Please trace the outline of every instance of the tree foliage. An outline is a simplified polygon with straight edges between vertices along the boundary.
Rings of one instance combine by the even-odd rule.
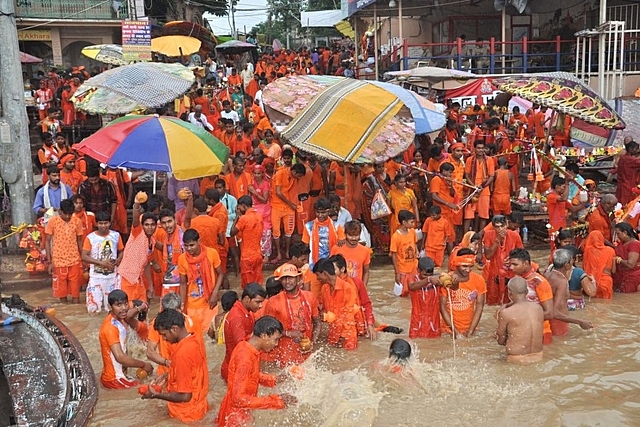
[[[162,21],[181,20],[185,19],[184,12],[184,7],[199,7],[201,11],[210,13],[216,16],[226,16],[229,11],[229,2],[225,0],[198,0],[189,4],[184,0],[156,0],[151,3],[151,7],[148,11],[149,16],[156,18]],[[234,5],[237,4],[237,0],[234,0]]]

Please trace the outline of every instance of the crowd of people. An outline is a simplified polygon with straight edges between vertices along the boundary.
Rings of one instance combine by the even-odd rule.
[[[569,322],[588,330],[590,323],[570,316],[570,311],[585,308],[589,298],[612,298],[613,291],[636,292],[640,286],[640,245],[637,234],[640,205],[638,194],[639,145],[630,140],[617,160],[618,194],[598,195],[594,184],[580,177],[578,164],[568,164],[562,177],[548,164],[535,190],[546,197],[552,240],[549,268],[534,263],[521,238],[522,215],[511,207],[521,177],[522,159],[538,137],[557,146],[566,145],[569,123],[564,116],[549,124],[542,106],[522,114],[515,108],[507,118],[491,105],[462,111],[454,102],[449,105],[447,126],[434,141],[419,137],[403,154],[382,164],[352,165],[326,161],[283,144],[261,106],[261,91],[268,82],[268,59],[250,72],[232,70],[227,79],[230,88],[209,99],[199,87],[175,103],[175,114],[210,131],[230,149],[230,160],[219,175],[183,181],[170,176],[165,185],[167,198],[132,191],[136,173],[105,167],[75,152],[58,130],[59,110],[52,106],[42,124],[43,146],[38,154],[44,180],[33,205],[34,213],[43,218],[46,250],[55,298],[78,303],[84,284],[88,313],[108,312],[99,333],[103,364],[101,383],[105,388],[126,388],[138,385],[125,368],[158,373],[151,386],[141,390],[142,397],[166,400],[170,416],[186,422],[201,419],[208,410],[206,397],[209,383],[203,337],[205,333],[227,347],[220,374],[229,386],[218,415],[218,425],[240,425],[250,419],[250,409],[280,409],[296,401],[291,395],[257,396],[258,386],[271,386],[284,379],[260,372],[261,360],[283,367],[300,365],[319,344],[323,321],[328,324],[327,344],[354,351],[363,336],[374,340],[378,333],[399,331],[376,321],[368,289],[372,252],[389,255],[396,283],[389,286],[399,297],[411,297],[410,338],[436,338],[447,332],[461,338],[475,334],[485,305],[500,305],[496,340],[507,348],[510,361],[536,362],[553,336],[565,336]],[[147,361],[127,356],[126,342],[131,329],[147,342]],[[582,216],[589,230],[583,242],[573,234],[572,218]],[[161,313],[149,323],[144,317],[154,297],[161,297]],[[229,276],[240,276],[240,294],[230,289]],[[264,280],[263,266],[275,267],[274,275]],[[590,191],[586,201],[575,195],[585,187]],[[623,216],[613,214],[619,202],[623,205]],[[127,207],[133,210],[129,228]]]

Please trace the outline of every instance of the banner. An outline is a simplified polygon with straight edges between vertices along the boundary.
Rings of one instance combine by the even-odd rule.
[[[18,41],[52,41],[51,34],[51,30],[47,29],[41,30],[18,30]]]
[[[151,61],[151,23],[148,21],[122,21],[122,43],[123,60],[127,62]]]
[[[477,104],[480,105],[486,105],[487,101],[496,97],[501,91],[497,90],[492,84],[492,78],[486,77],[457,88],[445,91],[445,99],[451,99],[452,102],[459,102],[463,110],[468,107],[472,107]]]

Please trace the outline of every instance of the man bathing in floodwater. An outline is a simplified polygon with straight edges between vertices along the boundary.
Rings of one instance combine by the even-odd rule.
[[[507,357],[508,362],[523,363],[534,363],[542,360],[543,354],[543,327],[544,313],[541,305],[527,300],[528,289],[526,280],[520,277],[516,277],[509,280],[508,285],[508,296],[511,301],[505,308],[499,309],[497,313],[498,325],[495,336],[499,345],[506,345]]]

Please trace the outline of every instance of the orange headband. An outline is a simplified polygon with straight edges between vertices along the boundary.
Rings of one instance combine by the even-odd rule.
[[[472,266],[474,265],[476,260],[476,256],[472,254],[467,254],[469,255],[463,255],[454,257],[452,261],[453,266],[456,268],[465,265]]]
[[[456,150],[454,149],[460,148],[464,149],[465,148],[464,144],[460,143],[455,143],[451,145],[451,151]]]

